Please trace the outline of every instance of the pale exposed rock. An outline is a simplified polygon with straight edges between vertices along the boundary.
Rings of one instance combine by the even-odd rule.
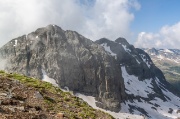
[[[39,91],[36,91],[34,94],[34,98],[40,99],[44,99],[42,95],[41,95]]]
[[[38,78],[43,79],[43,75],[42,70],[43,69],[49,77],[55,79],[58,84],[61,88],[67,87],[72,91],[95,96],[100,103],[103,108],[115,111],[120,111],[120,102],[122,102],[124,97],[125,97],[124,84],[121,74],[121,70],[113,56],[109,55],[104,49],[92,41],[86,38],[74,31],[64,31],[59,27],[55,25],[49,25],[49,26],[42,28],[37,29],[36,31],[29,34],[27,36],[25,35],[12,40],[4,46],[0,50],[0,56],[6,59],[7,63],[6,70],[12,72],[17,72],[29,76]],[[17,43],[16,47],[12,47],[12,46],[16,39],[18,43]],[[12,44],[10,42],[14,42]],[[38,36],[38,38],[35,37]]]
[[[0,96],[7,96],[7,93],[0,93]]]
[[[9,110],[13,112],[15,112],[15,111],[14,107],[8,107]]]
[[[59,113],[54,117],[57,119],[63,119],[64,115],[63,113]]]
[[[24,106],[20,106],[22,107],[16,107],[16,109],[23,111],[25,110]]]

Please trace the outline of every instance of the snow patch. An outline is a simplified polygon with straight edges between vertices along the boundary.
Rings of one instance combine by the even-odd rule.
[[[68,92],[70,92],[69,88],[66,86],[63,88]]]
[[[38,34],[36,37],[37,38],[39,38]]]
[[[136,55],[132,55],[135,59],[138,64],[140,64],[139,60],[136,58]]]
[[[175,53],[169,50],[169,49],[165,49],[164,52],[169,53]]]
[[[162,91],[164,95],[168,97],[167,100],[169,101],[164,101],[161,99],[156,97],[152,100],[148,102],[149,101],[146,101],[142,98],[139,99],[141,100],[126,101],[123,103],[121,103],[121,108],[122,106],[121,112],[128,113],[130,113],[130,108],[133,112],[131,113],[139,115],[144,115],[142,112],[131,108],[132,106],[136,108],[140,108],[147,112],[148,117],[146,118],[155,119],[175,119],[179,117],[180,117],[180,114],[177,114],[177,110],[179,109],[180,105],[180,98],[176,96],[172,93],[166,89],[164,84],[160,82],[160,81],[157,77],[155,80],[157,84]],[[122,75],[124,79],[124,82],[127,94],[132,94],[136,96],[140,96],[146,98],[148,98],[148,94],[153,93],[155,92],[151,89],[153,89],[151,84],[153,79],[145,80],[143,81],[139,81],[137,77],[128,74],[124,66],[121,67],[122,73]],[[172,113],[168,112],[172,109]],[[170,99],[170,100],[168,99],[169,97]]]
[[[98,109],[105,112],[110,114],[111,115],[115,118],[118,119],[125,119],[129,118],[130,119],[144,119],[143,116],[133,114],[121,112],[122,111],[118,112],[118,113],[106,110],[103,109],[96,106],[96,102],[97,102],[95,99],[95,97],[89,96],[84,95],[79,93],[77,93],[74,95],[82,99],[86,102],[92,107],[95,109]],[[122,107],[123,109],[123,106]]]
[[[17,40],[15,40],[15,42],[14,46],[17,46]]]
[[[149,63],[147,58],[146,60],[146,56],[142,54],[140,54],[141,58],[146,64],[149,68],[151,67],[150,63]]]
[[[180,101],[179,97],[176,96],[167,90],[166,89],[162,89],[163,92],[166,96],[171,98],[171,100],[165,102],[159,98],[155,97],[153,100],[149,101],[150,102],[144,100],[143,98],[138,100],[134,99],[135,100],[131,101],[128,100],[122,103],[121,104],[121,111],[119,112],[118,113],[103,109],[96,106],[96,102],[95,97],[91,96],[87,96],[83,94],[77,93],[74,95],[82,99],[95,109],[98,109],[107,113],[108,113],[117,119],[128,119],[126,118],[133,119],[175,119],[179,117],[180,117],[180,114],[177,113],[178,107]],[[143,94],[144,92],[142,91],[147,91],[147,87],[149,87],[148,91],[152,91],[152,87],[151,83],[152,79],[143,81],[145,83],[143,83],[137,79],[138,78],[132,75],[128,75],[124,66],[120,68],[122,68],[123,77],[124,79],[125,81],[125,87],[134,93],[138,93],[134,90],[129,89],[129,87],[133,87],[133,89],[137,89],[141,91],[142,92],[143,96],[147,97],[147,94]],[[156,84],[162,87],[163,86],[164,88],[164,84],[160,82],[158,78],[156,78]],[[126,83],[127,80],[131,80],[129,79],[133,80],[133,82],[137,84],[132,84],[127,86]],[[63,87],[67,90],[64,91],[68,91],[70,89],[67,87]],[[173,109],[172,113],[169,113],[170,108]],[[137,109],[142,109],[141,111]],[[145,113],[142,112],[143,109]],[[131,107],[135,107],[134,109]],[[124,76],[125,76],[127,77],[124,78]]]
[[[132,51],[126,47],[128,46],[121,44],[125,51],[129,53]]]
[[[110,46],[107,46],[107,43],[104,43],[100,45],[103,46],[105,50],[106,51],[112,55],[112,56],[116,56],[116,54],[111,51]]]
[[[164,101],[160,100],[155,100],[153,101],[155,102],[151,101],[150,100],[151,104],[148,102],[144,100],[140,99],[142,101],[134,100],[132,101],[134,102],[126,101],[125,103],[121,104],[122,108],[122,112],[129,113],[130,106],[133,106],[134,107],[143,109],[146,113],[147,111],[147,115],[145,119],[147,118],[150,119],[166,119],[177,118],[178,116],[178,115],[173,113],[173,114],[168,113],[169,109],[169,107],[166,107],[160,104],[166,104],[164,103],[160,103]],[[131,113],[142,115],[146,115],[141,112],[135,109],[131,109],[134,111]],[[156,105],[160,106],[158,107],[154,106]],[[168,110],[164,110],[165,107]]]
[[[139,65],[141,63],[136,59],[136,61]]]
[[[127,48],[127,46],[120,43],[119,43],[128,54],[129,52],[130,54],[131,50]]]
[[[139,96],[143,97],[148,98],[148,94],[149,94],[152,93],[150,94],[154,93],[153,88],[152,84],[151,86],[152,80],[153,79],[147,79],[143,81],[139,81],[138,79],[139,78],[133,75],[129,75],[126,70],[124,65],[123,67],[122,65],[121,69],[122,71],[122,75],[124,79],[125,89],[126,87],[126,93],[129,94],[133,94],[135,96]]]
[[[45,70],[42,69],[43,77],[43,79],[42,80],[50,83],[57,87],[58,87],[58,85],[54,79],[48,77],[45,71]]]

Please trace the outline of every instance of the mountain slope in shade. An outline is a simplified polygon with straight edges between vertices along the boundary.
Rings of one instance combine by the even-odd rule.
[[[177,113],[180,108],[180,103],[179,92],[170,85],[166,80],[162,72],[156,67],[147,53],[140,49],[136,48],[128,43],[124,38],[118,38],[117,40],[113,41],[104,38],[97,41],[95,42],[97,43],[104,47],[104,48],[110,55],[114,56],[119,64],[119,67],[121,67],[122,75],[123,79],[124,77],[125,91],[128,95],[128,99],[123,103],[121,103],[122,108],[120,112],[123,113],[130,113],[134,114],[143,115],[147,117],[148,118],[157,119],[155,118],[162,119],[176,118],[180,117],[180,114]]]
[[[144,51],[148,53],[151,58],[158,68],[160,68],[163,72],[168,82],[169,82],[174,86],[180,91],[180,50],[176,49],[158,49],[152,48],[150,49],[144,49]]]

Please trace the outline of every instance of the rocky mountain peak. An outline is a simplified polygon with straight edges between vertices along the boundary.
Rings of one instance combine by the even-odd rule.
[[[147,49],[147,52],[151,53],[152,55],[155,54],[153,55],[158,55],[158,50],[154,49],[156,48],[150,48],[152,49]]]
[[[167,82],[161,70],[156,67],[150,57],[144,50],[136,48],[128,43],[125,38],[119,38],[115,41],[111,41],[105,38],[99,40],[94,42],[88,39],[76,32],[68,30],[66,31],[55,25],[49,25],[49,26],[37,29],[36,31],[29,34],[14,39],[9,42],[0,49],[0,57],[6,60],[5,70],[9,72],[17,72],[25,75],[42,79],[48,77],[58,84],[59,87],[73,91],[74,94],[79,93],[88,96],[93,96],[93,103],[88,103],[104,109],[114,111],[115,117],[119,118],[119,111],[125,113],[134,113],[143,115],[149,118],[157,116],[162,118],[167,114],[161,113],[161,109],[165,112],[173,112],[167,116],[177,115],[175,111],[180,107],[180,105],[177,105],[180,100],[179,98],[180,94]],[[166,106],[162,107],[159,103]],[[159,111],[154,112],[154,109]]]
[[[158,60],[169,60],[171,62],[180,63],[180,50],[176,49],[158,49],[152,48],[154,49],[144,49],[144,51],[148,53],[152,58],[156,58]]]
[[[115,42],[121,44],[125,45],[129,45],[129,44],[125,38],[120,37],[116,39]]]
[[[170,111],[166,113],[168,113],[174,110],[174,115],[178,115],[177,114],[175,110],[180,107],[180,105],[175,105],[177,104],[173,102],[180,102],[179,93],[176,89],[167,82],[161,70],[155,66],[149,55],[143,50],[138,48],[133,48],[135,47],[131,45],[126,43],[126,40],[123,39],[124,43],[113,41],[102,42],[101,39],[95,42],[97,43],[104,47],[105,50],[111,54],[111,55],[116,57],[116,60],[118,64],[121,68],[122,74],[122,76],[124,80],[125,87],[125,91],[128,95],[129,96],[131,101],[126,103],[123,107],[129,107],[128,109],[133,110],[135,110],[131,112],[134,112],[138,110],[142,115],[146,115],[147,118],[158,118],[162,119],[167,118],[171,115],[167,114],[164,114],[168,117],[159,116],[153,113],[154,110],[152,110],[153,106],[151,104],[151,106],[145,103],[153,104],[151,102],[155,104],[160,104],[161,101],[166,102],[161,105],[170,105],[173,107],[170,109],[165,108]],[[157,107],[153,108],[157,111],[163,109],[164,111],[165,107],[158,106],[162,108],[161,109]],[[152,52],[156,51],[155,49],[151,49]],[[150,110],[151,114],[147,114]],[[171,94],[172,91],[174,96],[172,96]],[[124,110],[128,110],[125,108],[121,109]],[[124,111],[127,112],[129,111]]]
[[[43,78],[43,71],[50,77],[54,79],[58,84],[61,88],[67,87],[71,90],[75,92],[83,93],[83,94],[95,96],[98,101],[97,104],[100,107],[111,110],[116,111],[120,111],[120,103],[124,100],[125,96],[123,79],[122,79],[120,67],[117,65],[115,59],[105,51],[102,47],[98,45],[74,31],[64,31],[59,27],[55,25],[49,25],[49,26],[37,29],[36,31],[31,33],[27,35],[22,36],[15,39],[16,43],[12,40],[0,49],[0,56],[8,61],[5,70],[11,72],[15,72],[34,77],[41,79]],[[15,44],[13,43],[17,44],[13,47],[11,46]]]

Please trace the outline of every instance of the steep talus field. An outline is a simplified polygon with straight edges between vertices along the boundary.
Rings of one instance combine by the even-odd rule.
[[[55,25],[50,25],[46,27],[37,29],[36,31],[29,34],[14,39],[9,42],[0,49],[0,56],[3,63],[3,68],[9,72],[15,72],[23,74],[27,76],[36,77],[44,80],[45,78],[49,79],[48,81],[59,86],[60,88],[72,91],[74,95],[81,98],[94,108],[102,110],[110,114],[114,117],[124,119],[128,118],[135,119],[147,118],[156,119],[168,119],[180,117],[180,93],[171,84],[167,82],[161,70],[155,66],[149,55],[144,50],[136,48],[128,43],[125,38],[119,38],[113,41],[103,38],[94,42],[86,38],[74,31],[65,31]]]
[[[0,71],[0,119],[86,119],[84,118],[91,119],[99,118],[104,119],[114,119],[110,115],[94,109],[82,100],[70,94],[71,93],[61,91],[58,87],[54,87],[52,84],[32,78],[17,74],[10,74],[3,72],[5,71]],[[63,115],[63,118],[60,118],[60,114]]]
[[[180,50],[176,49],[158,49],[153,48],[149,49],[144,49],[144,51],[148,53],[151,58],[158,68],[160,68],[163,72],[168,82],[170,83],[180,91]]]

